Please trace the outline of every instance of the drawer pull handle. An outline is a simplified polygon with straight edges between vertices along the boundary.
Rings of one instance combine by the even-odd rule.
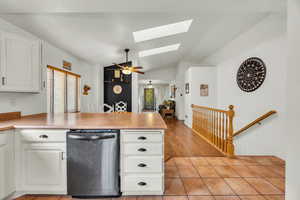
[[[147,138],[143,136],[141,136],[137,138],[139,139],[137,140],[146,140]]]
[[[141,163],[137,165],[139,166],[137,167],[146,167],[147,165],[143,163]]]
[[[139,182],[138,185],[141,186],[146,186],[148,184],[144,182]]]
[[[141,152],[146,152],[148,150],[144,148],[139,148],[138,151]]]
[[[46,139],[49,137],[46,135],[40,135],[39,138]]]

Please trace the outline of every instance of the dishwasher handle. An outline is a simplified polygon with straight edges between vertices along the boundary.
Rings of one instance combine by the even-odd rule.
[[[69,134],[68,137],[68,138],[78,140],[89,140],[87,141],[95,140],[99,140],[110,139],[115,138],[115,135],[99,136],[82,136]]]

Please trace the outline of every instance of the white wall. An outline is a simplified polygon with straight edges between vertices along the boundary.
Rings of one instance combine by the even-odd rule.
[[[286,200],[296,200],[300,199],[300,176],[299,172],[300,166],[300,161],[299,157],[300,153],[300,147],[299,143],[300,139],[299,128],[300,119],[299,121],[300,111],[299,103],[300,101],[300,93],[299,89],[300,83],[300,68],[299,66],[300,50],[300,2],[299,0],[288,0],[288,42],[289,48],[287,74],[287,85],[288,85],[286,94],[287,96],[287,107],[286,128],[284,133],[286,138],[283,142],[283,145],[288,147],[287,169],[286,171],[287,175],[286,182]]]
[[[81,112],[98,112],[99,109],[98,94],[99,89],[97,84],[99,79],[99,71],[98,67],[89,65],[89,64],[61,50],[46,42],[43,45],[43,69],[46,69],[46,65],[51,65],[55,67],[62,68],[61,66],[62,60],[66,60],[72,63],[72,72],[77,73],[81,75],[81,89],[86,84],[92,87],[90,91],[89,90],[89,95],[82,95],[81,91]]]
[[[177,91],[176,89],[176,95],[175,99],[176,103],[176,115],[178,120],[184,120],[185,118],[185,100],[184,102],[185,94],[185,74],[190,65],[188,62],[183,61],[181,62],[180,62],[176,68],[175,79]]]
[[[271,110],[277,110],[278,114],[262,122],[262,125],[250,129],[235,139],[237,154],[264,155],[275,155],[285,159],[286,157],[286,145],[282,144],[286,136],[286,132],[284,128],[284,123],[286,108],[285,94],[286,90],[286,85],[287,47],[286,43],[285,16],[271,16],[255,26],[252,29],[236,38],[236,39],[213,55],[208,60],[214,58],[218,64],[217,67],[218,91],[218,108],[225,109],[231,104],[235,106],[236,113],[234,123],[234,129],[237,130],[241,128],[263,114]],[[239,67],[242,62],[249,57],[259,57],[265,62],[267,69],[267,75],[264,84],[256,91],[249,93],[244,92],[239,89],[236,82],[236,74]],[[224,60],[224,54],[228,55],[232,50],[236,53]],[[257,41],[259,34],[264,40]],[[268,29],[272,30],[272,33],[264,32]],[[252,42],[251,46],[244,45]],[[218,58],[223,58],[221,62]],[[264,36],[268,33],[268,37]]]
[[[175,81],[176,68],[174,67],[168,67],[166,68],[156,69],[148,71],[143,75],[140,75],[139,78],[141,80],[159,80],[169,82]]]
[[[98,106],[98,86],[97,82],[98,70],[95,66],[92,66],[85,62],[77,58],[62,50],[61,50],[46,42],[43,42],[43,56],[42,60],[43,64],[41,67],[42,81],[46,80],[46,65],[52,65],[56,67],[61,67],[63,59],[72,62],[73,66],[72,72],[78,73],[82,75],[82,85],[87,84],[91,85],[92,87],[91,95],[87,96],[82,96],[81,102],[82,112],[97,112]],[[46,102],[46,89],[42,88],[41,92],[39,94],[21,93],[0,93],[0,112],[22,111],[23,116],[24,115],[48,112],[47,111]],[[5,21],[0,18],[0,30],[20,34],[29,38],[37,39],[37,37]]]
[[[186,71],[185,76],[185,83],[189,83],[190,90],[189,94],[185,94],[184,98],[185,114],[185,124],[190,127],[192,127],[192,113],[191,104],[192,104],[211,107],[216,107],[217,103],[217,84],[216,67],[194,66],[192,66]],[[200,96],[200,84],[208,84],[209,88],[209,95],[207,96]]]

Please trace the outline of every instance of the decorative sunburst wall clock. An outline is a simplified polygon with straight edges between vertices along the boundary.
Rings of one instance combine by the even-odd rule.
[[[252,92],[259,88],[263,83],[266,77],[266,68],[265,64],[262,59],[255,57],[251,57],[244,61],[239,68],[237,74],[237,78],[236,76],[237,83],[240,89],[246,92]]]

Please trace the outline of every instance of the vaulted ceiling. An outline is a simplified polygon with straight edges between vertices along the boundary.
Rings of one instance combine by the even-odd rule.
[[[5,13],[0,15],[4,19],[71,53],[76,56],[89,62],[94,64],[109,65],[113,62],[121,62],[125,60],[123,48],[131,48],[130,59],[138,59],[140,65],[144,66],[146,71],[158,68],[176,66],[180,60],[185,60],[194,63],[198,63],[206,57],[222,47],[238,35],[250,28],[268,15],[270,11],[262,12],[157,12],[135,12],[125,13],[123,12],[71,13],[66,12],[62,13]],[[194,19],[188,33],[184,33],[143,42],[135,43],[133,37],[132,32],[140,30],[182,21],[189,19]],[[136,55],[138,51],[159,47],[177,43],[181,43],[180,50],[141,58]]]

